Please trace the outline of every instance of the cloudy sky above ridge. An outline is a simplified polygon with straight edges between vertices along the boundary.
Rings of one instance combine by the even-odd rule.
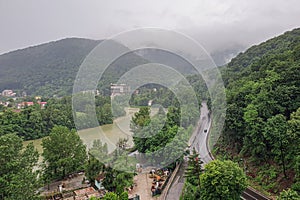
[[[300,0],[268,0],[264,1],[256,0],[166,0],[64,0],[0,0],[0,53],[4,53],[9,51],[51,41],[69,37],[78,37],[96,39],[101,39],[109,37],[120,32],[134,28],[147,27],[154,27],[170,29],[182,32],[192,37],[202,44],[210,52],[222,50],[236,46],[250,47],[250,45],[259,43],[269,38],[280,34],[288,30],[295,28],[300,27]]]

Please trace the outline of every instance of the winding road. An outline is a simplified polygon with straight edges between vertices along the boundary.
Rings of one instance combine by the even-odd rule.
[[[190,150],[193,150],[193,148],[198,152],[205,165],[214,159],[212,155],[208,146],[208,137],[210,132],[211,122],[208,106],[207,106],[206,102],[202,102],[201,113],[199,121],[196,129],[192,135],[189,141]],[[165,191],[167,192],[166,200],[179,200],[184,184],[184,165],[179,171],[174,179],[169,191]],[[270,199],[261,194],[253,189],[249,187],[241,194],[241,199],[246,200],[268,200]]]

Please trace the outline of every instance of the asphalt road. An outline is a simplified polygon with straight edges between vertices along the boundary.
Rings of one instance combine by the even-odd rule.
[[[202,102],[201,113],[197,128],[191,137],[189,141],[190,150],[193,150],[194,147],[199,154],[199,155],[204,163],[204,164],[208,163],[213,160],[207,145],[208,144],[207,142],[209,134],[211,123],[209,115],[209,111],[206,102]],[[179,172],[168,192],[167,198],[165,199],[170,200],[179,200],[183,187],[184,183],[184,167],[182,167],[183,169],[181,169],[181,173]],[[246,200],[269,200],[269,198],[263,195],[249,187],[243,192],[242,196],[241,194],[241,199]],[[177,180],[181,180],[182,181],[177,181]]]
[[[196,130],[190,139],[189,143],[190,145],[190,150],[193,150],[194,147],[197,152],[198,152],[202,160],[205,164],[210,162],[212,160],[210,156],[210,153],[207,146],[207,142],[210,126],[211,123],[210,122],[208,106],[207,106],[206,102],[202,102],[201,112],[200,119],[198,123],[198,126]]]
[[[211,157],[209,156],[209,152],[206,145],[206,141],[208,136],[209,128],[210,128],[209,111],[206,102],[202,102],[201,113],[196,130],[194,132],[189,141],[190,150],[192,150],[194,147],[197,152],[202,152],[200,153],[199,153],[204,162],[207,163],[211,161]],[[184,166],[182,167],[181,167],[170,188],[166,197],[166,200],[179,200],[181,194],[183,189],[184,183],[184,176],[185,166]],[[208,131],[204,132],[205,128]]]

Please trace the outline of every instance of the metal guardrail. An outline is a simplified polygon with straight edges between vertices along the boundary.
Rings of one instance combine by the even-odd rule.
[[[174,179],[178,172],[180,167],[181,167],[182,163],[181,161],[176,167],[173,172],[171,176],[168,181],[167,185],[162,192],[161,196],[160,196],[159,200],[165,200],[168,194],[170,187],[172,184],[174,180]]]
[[[241,199],[246,200],[270,200],[270,198],[269,198],[257,191],[250,187],[249,187],[242,193],[241,198]],[[171,185],[172,185],[173,181],[173,180],[176,175],[178,171],[179,167],[177,166],[172,175],[173,177],[171,177],[168,183],[169,185],[164,189],[163,193],[160,197],[160,200],[165,200]],[[209,118],[209,126],[207,129],[208,131],[206,139],[206,146],[209,156],[211,160],[215,160],[215,159],[210,150],[209,145],[209,137],[212,124],[212,120],[213,116],[211,115]],[[195,141],[195,137],[193,133],[192,136],[189,141],[189,145],[190,144]],[[197,127],[197,130],[199,133],[200,127],[201,126]]]

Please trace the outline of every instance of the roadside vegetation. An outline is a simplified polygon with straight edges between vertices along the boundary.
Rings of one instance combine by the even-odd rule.
[[[225,156],[228,159],[236,160],[245,169],[250,180],[266,191],[272,194],[278,194],[284,189],[291,188],[295,191],[300,192],[300,176],[299,172],[300,150],[300,122],[299,118],[300,114],[300,50],[300,29],[296,29],[280,36],[272,39],[257,46],[252,47],[232,60],[223,71],[223,79],[226,84],[227,102],[227,112],[224,131],[222,138],[217,147],[217,154]]]

